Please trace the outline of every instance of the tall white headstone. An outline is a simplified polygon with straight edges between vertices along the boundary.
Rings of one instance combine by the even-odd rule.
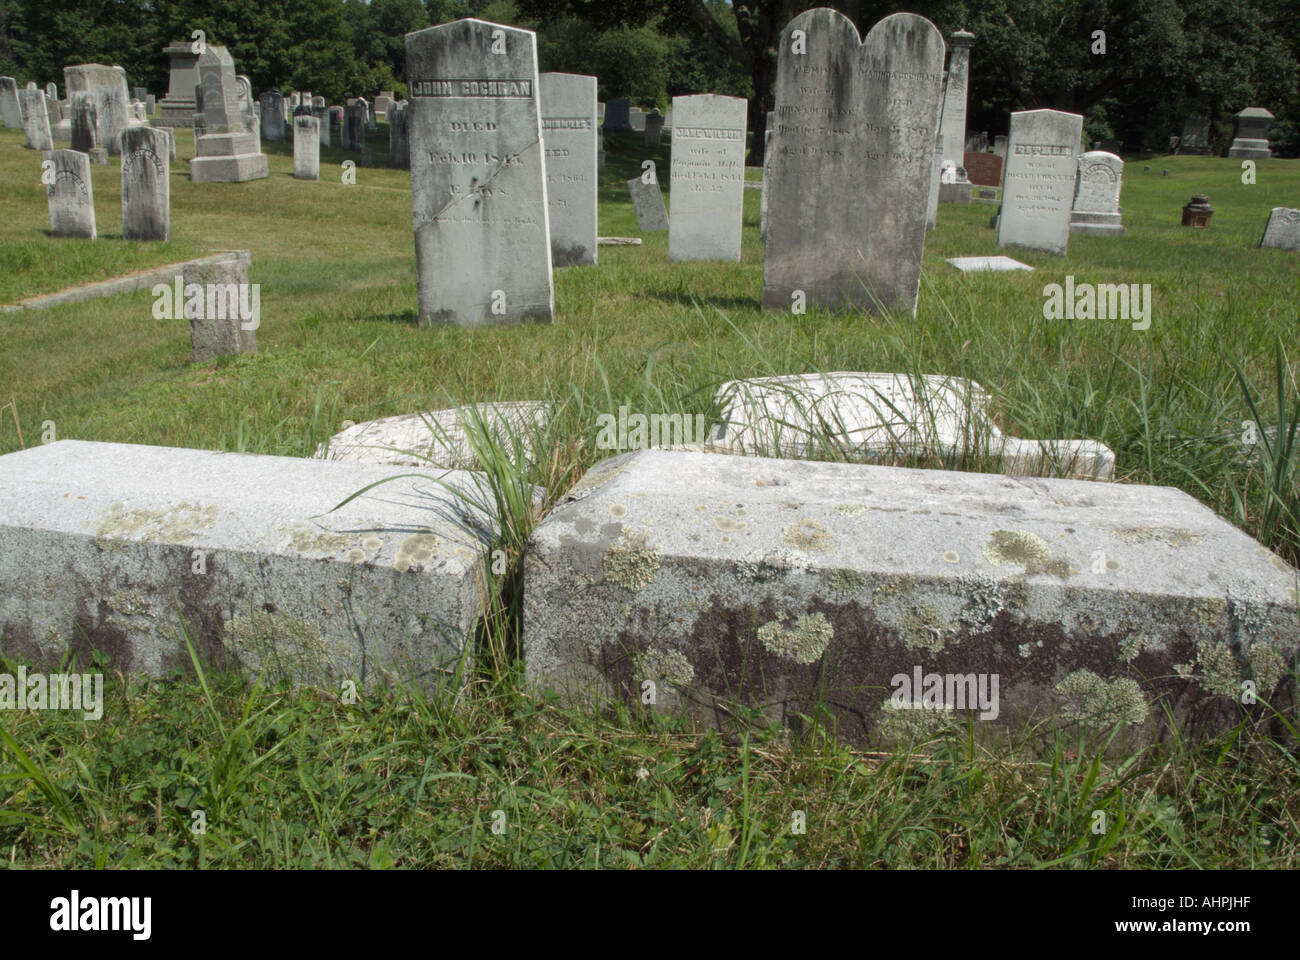
[[[319,180],[319,121],[313,116],[303,114],[294,117],[294,177],[298,179]]]
[[[542,73],[540,77],[540,98],[544,144],[552,260],[554,267],[597,264],[597,232],[596,107],[597,77],[559,73]]]
[[[1046,109],[1011,113],[1007,160],[1003,183],[1003,199],[998,230],[998,247],[1018,246],[1064,255],[1068,246],[1070,215],[1076,178],[1076,153],[1082,130],[1082,115]]]
[[[706,94],[673,97],[674,123],[671,154],[669,260],[740,260],[743,213],[744,165],[746,147],[747,101],[743,98]]]

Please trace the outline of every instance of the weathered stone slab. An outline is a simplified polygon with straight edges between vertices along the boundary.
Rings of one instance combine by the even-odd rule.
[[[315,117],[308,115],[300,115],[294,117],[294,177],[298,179],[319,180],[319,122]]]
[[[950,35],[951,45],[941,118],[942,159],[953,162],[954,167],[962,168],[966,142],[965,134],[968,92],[970,51],[975,39],[974,34],[964,30],[959,30]]]
[[[389,128],[389,146],[388,163],[391,168],[410,170],[411,164],[408,104],[404,101],[392,104],[387,113]]]
[[[97,237],[90,163],[86,154],[75,150],[59,149],[46,154],[46,159],[53,162],[53,182],[46,185],[52,235],[93,239]]]
[[[542,73],[539,79],[547,187],[548,213],[552,261],[554,267],[597,264],[597,166],[596,145],[597,126],[595,113],[597,77],[559,73]]]
[[[970,182],[978,186],[1002,187],[1003,159],[996,154],[984,152],[966,152],[963,157],[963,164]]]
[[[662,134],[664,127],[664,116],[656,109],[645,117],[644,146],[651,149],[658,149],[661,145]]]
[[[948,258],[946,262],[957,268],[960,272],[975,272],[1021,270],[1032,272],[1034,268],[1008,257],[1002,256],[978,257]]]
[[[94,93],[87,91],[80,91],[70,94],[70,139],[71,149],[87,153],[98,147],[97,130],[97,109]]]
[[[205,363],[223,355],[257,352],[256,329],[260,322],[260,289],[248,282],[249,256],[237,254],[221,260],[193,261],[185,265],[182,274],[183,289],[186,295],[185,314],[190,323],[194,362]],[[202,288],[203,297],[191,299],[192,284]]]
[[[514,439],[518,438],[524,457],[531,461],[536,434],[545,428],[550,418],[550,409],[545,403],[534,401],[480,403],[471,408],[461,407],[387,417],[349,426],[318,447],[315,453],[316,458],[358,462],[473,470],[479,463],[466,429],[476,433],[482,425],[508,453],[514,451]]]
[[[989,397],[979,384],[960,377],[926,376],[919,383],[908,376],[894,373],[834,372],[733,381],[722,385],[714,399],[721,413],[707,440],[711,451],[749,455],[804,458],[830,458],[857,462],[895,464],[914,458],[936,461],[947,467],[985,464],[1009,474],[1050,475],[1107,479],[1114,475],[1114,454],[1104,445],[1092,440],[1027,440],[1003,435],[988,413]]]
[[[539,107],[536,38],[533,32],[472,19],[464,19],[406,35],[412,169],[411,174],[419,305],[419,325],[447,323],[470,327],[553,319],[553,294],[545,171]]]
[[[197,67],[201,91],[204,131],[196,140],[196,157],[190,161],[191,179],[197,183],[220,182],[241,182],[269,177],[269,164],[265,155],[260,152],[260,142],[257,136],[249,131],[247,121],[239,100],[239,86],[232,57],[225,47],[209,44],[198,58]]]
[[[15,129],[23,129],[23,113],[19,98],[19,91],[14,77],[0,76],[0,117],[3,121],[5,126]]]
[[[165,241],[169,238],[170,210],[169,171],[170,135],[160,128],[146,127],[132,127],[123,132],[120,138],[122,146],[122,200],[123,238],[128,240]]]
[[[683,710],[711,723],[754,709],[781,722],[827,710],[840,738],[862,744],[966,720],[965,713],[923,708],[921,694],[898,696],[909,680],[938,673],[940,694],[930,707],[970,708],[974,701],[953,698],[945,673],[984,691],[975,726],[980,737],[1045,718],[1044,738],[1057,729],[1118,727],[1138,740],[1160,733],[1167,707],[1180,725],[1194,718],[1200,730],[1236,724],[1246,678],[1275,706],[1291,702],[1284,675],[1300,644],[1296,570],[1186,494],[1175,489],[859,465],[708,456],[700,453],[642,450],[598,464],[535,528],[525,560],[523,642],[529,686],[594,699],[622,699],[633,709]]]
[[[632,130],[629,111],[629,101],[624,98],[616,98],[606,102],[603,125],[606,130],[616,132],[627,132]]]
[[[285,136],[285,127],[283,97],[279,90],[262,92],[260,100],[262,105],[261,122],[261,139],[273,142],[283,141]]]
[[[1079,156],[1077,162],[1077,178],[1069,229],[1073,233],[1116,236],[1125,234],[1119,201],[1124,163],[1120,157],[1106,151],[1090,151]]]
[[[998,230],[998,246],[1022,246],[1064,256],[1068,246],[1070,213],[1076,176],[1076,153],[1082,130],[1083,116],[1052,110],[1041,109],[1011,113],[1008,155],[1003,188],[1003,200]]]
[[[64,69],[65,86],[70,96],[76,92],[91,92],[95,99],[97,127],[97,144],[105,148],[111,156],[119,156],[121,152],[120,136],[130,125],[130,100],[125,73],[122,67],[97,64],[68,65]]]
[[[25,146],[29,149],[45,151],[54,149],[47,112],[46,99],[43,92],[35,89],[25,89],[20,93],[26,141]]]
[[[1260,244],[1260,248],[1274,248],[1293,251],[1300,251],[1300,209],[1276,207],[1271,210]]]
[[[444,488],[426,480],[394,479],[331,512],[342,501],[368,485],[405,472],[403,468],[183,449],[63,440],[0,457],[0,652],[21,660],[54,663],[71,649],[84,658],[99,648],[124,672],[165,676],[189,664],[182,628],[199,654],[267,673],[267,679],[326,684],[336,692],[341,681],[421,681],[444,676],[462,655],[472,656],[473,629],[480,603],[478,576],[492,523]],[[440,478],[455,490],[475,491],[475,476],[453,471]]]
[[[670,190],[672,213],[669,229],[668,257],[670,261],[723,260],[738,262],[740,257],[743,211],[744,161],[746,146],[747,101],[743,98],[706,94],[673,98],[676,125],[672,138]]]
[[[318,122],[318,130],[319,146],[323,148],[330,147],[332,143],[328,108],[324,106],[312,106],[312,115]],[[391,157],[391,140],[390,142],[390,159]]]
[[[640,177],[627,181],[637,217],[640,230],[645,233],[669,229],[669,220],[657,176],[648,184]]]
[[[346,150],[359,151],[363,149],[365,144],[366,120],[365,122],[366,106],[361,103],[348,104],[345,110],[343,131],[344,133],[342,146]]]
[[[945,42],[932,22],[913,14],[894,14],[877,23],[862,42],[851,20],[837,12],[820,7],[793,18],[781,35],[775,95],[776,121],[772,142],[763,302],[769,309],[788,310],[801,290],[808,304],[834,309],[857,307],[873,313],[896,310],[914,314],[918,294],[941,95]],[[796,29],[805,33],[807,54],[793,52]]]

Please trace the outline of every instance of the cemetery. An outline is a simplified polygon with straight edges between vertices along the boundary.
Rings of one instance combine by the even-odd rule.
[[[650,45],[654,29],[546,20],[536,2],[443,4],[455,17],[419,17],[390,45],[401,69],[345,84],[324,72],[275,73],[243,36],[161,36],[147,68],[102,49],[40,71],[0,60],[0,262],[0,766],[23,772],[0,782],[0,848],[23,867],[727,866],[1300,867],[1300,841],[1282,826],[1300,799],[1295,708],[1300,656],[1300,103],[1283,98],[1175,103],[1138,139],[1101,110],[999,91],[986,23],[899,11],[862,23],[831,7],[797,8],[774,28],[768,90],[734,80],[644,93],[618,61],[577,54],[586,27]],[[18,669],[104,675],[101,717],[15,707]],[[962,842],[824,825],[878,807]],[[1074,796],[1040,803],[1014,844],[989,827],[1031,796]],[[286,854],[271,810],[293,806],[315,820]],[[509,852],[480,837],[501,809],[526,839]],[[187,826],[195,810],[219,826],[199,851]],[[739,819],[742,770],[764,794]],[[1177,850],[1150,840],[1157,823],[1179,822]],[[788,827],[798,802],[814,806],[805,835]],[[988,789],[970,794],[953,771],[977,771]],[[1106,832],[1089,831],[1092,810],[1112,812]],[[123,788],[108,757],[147,788]]]

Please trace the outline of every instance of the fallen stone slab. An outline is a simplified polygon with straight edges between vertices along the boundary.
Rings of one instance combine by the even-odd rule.
[[[1014,271],[1019,270],[1033,272],[1033,267],[1005,256],[949,258],[945,261],[963,273],[974,272],[985,272]]]
[[[66,289],[55,293],[28,298],[13,304],[0,306],[0,312],[15,312],[25,309],[44,309],[88,300],[151,289],[158,283],[172,284],[177,276],[181,276],[186,267],[200,267],[227,261],[234,254],[247,262],[252,260],[249,251],[225,251],[211,256],[141,271],[105,281]]]
[[[531,461],[535,435],[545,428],[550,418],[550,407],[545,403],[533,401],[476,404],[473,408],[460,407],[393,416],[350,425],[316,448],[315,458],[359,462],[469,470],[478,467],[478,460],[466,430],[481,423],[507,452],[513,453],[515,436],[521,441],[524,456]]]
[[[598,245],[642,245],[642,238],[613,237],[598,237]]]
[[[440,678],[468,652],[480,606],[479,578],[492,524],[430,479],[402,478],[380,485],[333,513],[334,507],[369,484],[406,472],[392,467],[123,444],[63,440],[0,457],[0,653],[36,663],[55,663],[68,651],[103,650],[119,669],[162,677],[189,664],[185,638],[215,661],[236,662],[272,678],[335,685],[345,678],[360,682]],[[475,475],[451,471],[440,478],[458,489],[474,490]]]
[[[1168,710],[1184,730],[1218,729],[1265,710],[1245,694],[1282,706],[1292,694],[1285,680],[1300,644],[1299,572],[1189,496],[1172,488],[646,450],[603,460],[536,526],[524,561],[524,645],[529,686],[584,701],[622,700],[637,709],[681,710],[712,723],[738,722],[749,710],[790,725],[819,714],[851,743],[904,737],[972,717],[980,737],[1022,730],[1024,721],[1047,720],[1040,730],[1121,727],[1121,741],[1160,735]]]
[[[1029,440],[1003,435],[988,415],[989,395],[975,382],[961,377],[924,376],[919,384],[909,376],[895,373],[832,372],[725,382],[714,398],[722,414],[708,436],[707,449],[711,452],[796,458],[823,458],[890,465],[906,458],[938,459],[946,466],[989,463],[1007,474],[1049,474],[1091,479],[1110,479],[1114,472],[1114,454],[1107,446],[1092,440]]]

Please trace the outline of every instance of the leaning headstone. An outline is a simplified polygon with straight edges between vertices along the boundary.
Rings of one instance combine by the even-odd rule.
[[[740,261],[743,214],[744,163],[746,146],[747,102],[744,98],[704,94],[674,97],[675,126],[672,139],[670,191],[672,210],[669,232],[669,261],[706,260]]]
[[[877,23],[862,42],[853,23],[841,13],[820,7],[793,18],[781,35],[775,93],[776,120],[769,186],[769,220],[764,270],[763,306],[786,311],[800,300],[832,309],[858,307],[871,312],[898,310],[914,315],[918,294],[941,95],[945,46],[943,36],[929,20],[914,14],[893,14]],[[795,30],[806,38],[806,54],[794,52]],[[843,189],[826,189],[828,184],[843,184]]]
[[[553,266],[597,265],[597,235],[596,104],[597,77],[560,73],[542,73],[540,77],[540,104],[545,155],[550,239]]]
[[[1176,152],[1180,154],[1209,155],[1212,151],[1210,139],[1210,119],[1202,117],[1189,117],[1184,120],[1181,137],[1177,138],[1177,145]]]
[[[2,76],[0,80],[0,118],[8,128],[19,129],[23,128],[23,116],[20,104],[17,85],[14,77]]]
[[[128,128],[122,135],[122,235],[125,240],[167,241],[169,237],[170,206],[169,187],[169,135],[158,128],[140,126]]]
[[[1123,235],[1125,231],[1119,203],[1124,162],[1117,155],[1103,151],[1091,151],[1078,157],[1077,180],[1070,222],[1070,232],[1101,235]]]
[[[70,112],[71,116],[70,139],[71,149],[86,153],[97,147],[97,126],[95,97],[92,92],[80,91],[70,94]]]
[[[1018,246],[1064,255],[1068,246],[1070,217],[1076,173],[1076,151],[1082,128],[1083,116],[1047,109],[1012,112],[1009,140],[1009,153],[1004,176],[1003,199],[998,229],[998,246]]]
[[[303,114],[294,117],[294,177],[298,179],[319,180],[319,123],[315,117]]]
[[[57,236],[96,239],[96,226],[89,158],[84,152],[69,149],[51,151],[46,157],[53,162],[53,181],[46,186],[52,236]]]
[[[1261,248],[1274,248],[1292,251],[1300,251],[1300,209],[1276,207],[1271,210],[1260,245]]]
[[[407,108],[407,101],[392,104],[388,111],[389,137],[389,146],[388,163],[391,168],[409,170],[411,166],[409,127],[410,114]]]
[[[346,106],[344,127],[343,148],[347,150],[358,151],[362,150],[365,144],[366,117],[366,108],[364,104],[359,103]]]
[[[472,18],[406,34],[405,45],[410,100],[411,178],[419,301],[418,320],[421,326],[444,323],[473,327],[530,320],[550,322],[554,313],[545,169],[539,105],[535,33]]]
[[[664,116],[656,109],[646,116],[644,135],[644,146],[653,149],[658,149],[661,144],[661,138],[664,127]]]
[[[197,108],[194,98],[194,88],[198,81],[197,70],[198,53],[194,49],[194,44],[188,41],[178,41],[170,44],[162,51],[168,55],[170,62],[169,87],[167,95],[159,103],[159,115],[156,126],[184,127],[191,125],[191,119]]]
[[[1274,115],[1265,108],[1252,107],[1243,110],[1235,115],[1234,138],[1229,146],[1228,156],[1235,158],[1269,159],[1272,155],[1268,140],[1268,130]]]
[[[629,101],[623,98],[616,98],[606,102],[606,110],[604,120],[604,128],[609,131],[618,132],[626,132],[632,129],[629,117]]]
[[[645,233],[669,229],[669,221],[660,186],[656,178],[647,184],[640,176],[626,182],[632,199],[640,230]]]
[[[262,120],[261,139],[273,142],[283,141],[285,134],[285,126],[283,114],[283,98],[279,91],[264,91],[261,96],[262,114]]]
[[[241,353],[255,353],[257,349],[255,329],[260,321],[260,294],[254,299],[253,290],[248,283],[248,263],[247,254],[216,262],[193,262],[185,264],[182,274],[183,285],[187,292],[185,314],[190,323],[194,362],[206,363],[222,355]],[[204,294],[200,297],[190,298],[188,292],[192,284],[198,284]]]
[[[21,91],[21,100],[27,148],[44,151],[54,149],[47,112],[47,102],[43,91],[31,89]]]
[[[198,59],[198,71],[202,90],[205,133],[196,141],[196,156],[190,163],[191,178],[195,183],[216,182],[241,182],[268,177],[269,171],[268,158],[260,151],[257,137],[249,132],[240,108],[233,59],[226,48],[209,44]]]

